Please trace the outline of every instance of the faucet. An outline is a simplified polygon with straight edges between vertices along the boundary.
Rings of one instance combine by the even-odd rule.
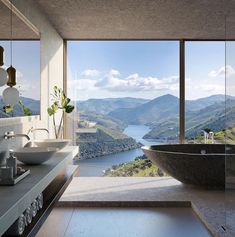
[[[211,131],[209,134],[209,135],[211,138],[211,143],[214,144],[214,132]]]
[[[49,130],[45,128],[35,128],[31,127],[28,132],[27,135],[31,132],[34,133],[36,131],[40,131],[38,130],[46,131],[49,135]]]
[[[24,137],[28,139],[26,140],[30,140],[30,137],[26,134],[15,134],[14,131],[9,131],[11,132],[5,132],[4,137],[4,139],[8,140],[9,139],[19,137]]]

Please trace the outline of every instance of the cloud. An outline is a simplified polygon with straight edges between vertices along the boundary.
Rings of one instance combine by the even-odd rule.
[[[95,82],[95,80],[87,79],[80,79],[76,80],[76,79],[74,80],[68,80],[68,89],[72,91],[72,90],[76,89],[81,90],[86,90],[95,89],[96,80]]]
[[[16,72],[16,77],[19,78],[23,78],[23,73],[18,70]]]
[[[100,75],[100,72],[98,70],[92,69],[88,69],[84,71],[80,74],[83,76],[87,78],[92,77],[96,77]]]
[[[229,77],[235,75],[235,69],[230,65],[226,65],[228,66],[223,66],[221,67],[217,70],[213,70],[210,72],[209,72],[208,76],[211,78],[221,77],[225,77],[225,73],[226,73],[226,77]]]
[[[30,80],[21,78],[21,79],[17,81],[17,83],[16,87],[19,91],[21,96],[36,99],[40,99],[40,82],[41,81],[37,80],[32,83],[29,83]]]
[[[149,76],[145,77],[141,76],[137,73],[132,74],[125,78],[122,78],[120,73],[116,70],[112,69],[104,78],[98,80],[96,84],[95,83],[95,87],[111,91],[128,92],[151,91],[170,90],[174,90],[178,89],[179,77],[177,76],[173,76],[164,78],[160,78]]]

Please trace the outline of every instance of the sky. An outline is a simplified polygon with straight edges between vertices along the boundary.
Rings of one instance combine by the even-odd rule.
[[[15,87],[19,90],[21,96],[38,100],[40,99],[40,41],[13,41],[12,48],[12,63],[16,70],[17,84]],[[4,68],[8,68],[11,64],[10,41],[0,41],[0,45],[4,48]],[[6,86],[0,88],[0,94],[6,88]]]
[[[69,96],[74,100],[86,100],[90,98],[104,98],[131,97],[151,99],[168,93],[179,97],[179,41],[68,41],[68,80]],[[235,95],[235,41],[225,43],[221,41],[220,42],[200,41],[187,41],[185,54],[186,58],[186,99],[195,99],[217,94],[224,94],[225,90],[225,69],[226,69],[227,93]],[[17,86],[22,96],[35,99],[40,99],[40,41],[13,41],[13,65],[17,71]],[[4,47],[5,51],[5,67],[10,66],[10,41],[0,41],[0,45]],[[225,47],[226,49],[226,68],[225,66]],[[0,94],[4,87],[0,87]]]
[[[132,97],[152,99],[165,94],[171,94],[179,97],[179,41],[68,41],[68,82],[69,94],[72,99],[81,100],[86,100],[91,98]],[[186,60],[186,99],[195,99],[217,94],[224,94],[225,90],[225,42],[221,42],[209,41],[205,42],[195,41],[186,42],[186,50],[185,54]],[[235,76],[235,66],[227,64],[226,68],[227,72],[227,76],[231,77]]]

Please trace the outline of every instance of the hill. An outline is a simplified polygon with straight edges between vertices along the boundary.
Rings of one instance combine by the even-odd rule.
[[[175,140],[179,134],[179,97],[168,94],[151,100],[146,100],[135,98],[128,98],[105,99],[101,100],[93,99],[87,101],[79,102],[80,107],[79,112],[82,119],[93,121],[102,126],[121,131],[129,124],[142,125],[147,125],[151,127],[151,131],[143,137],[146,139],[170,139]],[[204,128],[210,128],[214,131],[219,131],[229,126],[234,127],[233,120],[235,117],[235,105],[234,103],[235,97],[229,96],[226,97],[227,113],[227,119],[225,116],[225,96],[220,94],[194,100],[186,100],[185,104],[186,114],[186,138],[192,138],[200,135]]]
[[[172,95],[167,94],[167,95],[162,96],[152,100],[142,105],[140,105],[134,108],[124,108],[126,109],[121,108],[113,111],[109,113],[109,117],[110,116],[122,121],[127,124],[152,124],[154,120],[159,122],[167,119],[173,116],[177,116],[179,112],[179,99],[176,97]]]
[[[145,103],[149,101],[149,100],[137,98],[126,97],[124,98],[115,98],[95,99],[91,99],[84,101],[77,101],[77,106],[79,111],[88,111],[97,113],[102,114],[107,114],[112,111],[121,108],[133,108],[137,106]]]
[[[228,99],[226,102],[227,106],[225,115],[225,102],[216,102],[213,104],[204,108],[197,110],[190,111],[186,111],[186,125],[185,123],[186,128],[185,135],[187,139],[193,138],[197,136],[201,135],[203,129],[208,128],[215,132],[221,131],[227,127],[234,127],[235,111],[235,107],[234,100]],[[146,139],[160,139],[164,138],[173,139],[177,138],[178,131],[178,118],[174,117],[165,121],[161,123],[156,123],[150,132],[143,137]]]
[[[106,155],[125,151],[137,148],[139,148],[142,144],[137,143],[133,138],[127,136],[121,132],[117,130],[104,127],[100,125],[97,125],[96,128],[97,128],[97,132],[93,133],[82,133],[78,135],[77,143],[79,146],[79,159],[88,159],[92,158]]]
[[[32,113],[32,115],[39,115],[40,113],[40,101],[29,98],[24,97],[20,97],[20,99],[27,108],[29,108]],[[18,105],[17,104],[14,108],[13,115],[14,117],[23,116],[25,116],[24,115],[20,106]],[[5,114],[3,111],[1,111],[4,105],[4,102],[1,96],[0,97],[0,118],[12,117],[11,113],[10,115]]]

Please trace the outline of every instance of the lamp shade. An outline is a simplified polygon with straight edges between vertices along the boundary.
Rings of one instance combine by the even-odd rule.
[[[7,82],[8,80],[8,73],[7,73],[5,69],[4,71],[4,69],[0,67],[0,87],[4,86]]]
[[[7,85],[11,87],[16,85],[16,69],[13,67],[11,66],[7,69],[8,77]]]
[[[19,92],[16,88],[12,87],[9,87],[4,90],[2,96],[3,94],[3,97],[5,104],[10,105],[14,105],[18,103],[19,101]]]

